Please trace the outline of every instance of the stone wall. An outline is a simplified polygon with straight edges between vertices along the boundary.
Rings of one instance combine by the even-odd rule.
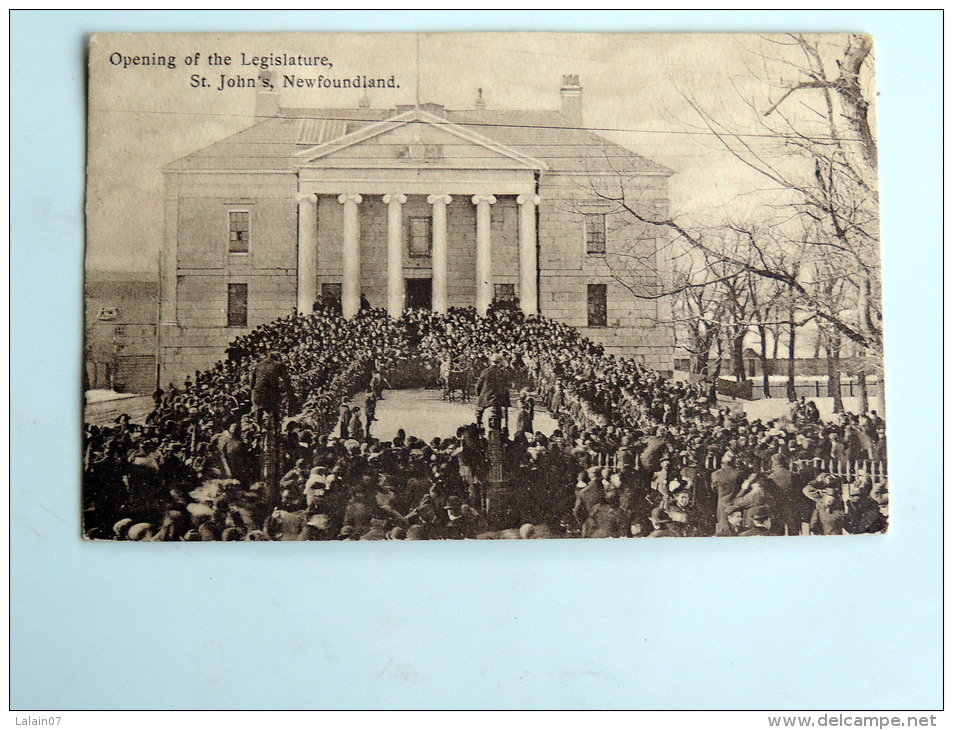
[[[163,388],[170,382],[179,383],[196,370],[208,368],[224,356],[224,347],[237,336],[292,312],[296,302],[297,232],[296,177],[292,174],[209,173],[200,175],[170,174],[167,178],[167,193],[175,198],[175,220],[166,223],[174,226],[178,256],[176,294],[176,327],[165,324],[160,327],[161,376]],[[248,327],[227,327],[228,284],[248,284]],[[246,255],[229,253],[229,211],[249,211],[249,251]]]
[[[669,307],[664,299],[646,299],[635,296],[632,290],[650,296],[658,291],[657,271],[665,266],[658,253],[663,247],[664,229],[639,223],[627,214],[615,212],[618,207],[601,199],[593,192],[589,181],[564,175],[544,174],[540,179],[539,233],[540,313],[576,327],[588,337],[605,345],[608,352],[634,357],[649,366],[664,370],[672,370],[674,357],[674,334]],[[667,207],[666,177],[647,177],[631,195],[662,215]],[[587,305],[588,284],[605,283],[607,291],[607,327],[589,327]],[[585,224],[587,213],[606,213],[606,254],[587,254]]]

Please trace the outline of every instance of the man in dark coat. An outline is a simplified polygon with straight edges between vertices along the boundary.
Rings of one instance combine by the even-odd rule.
[[[503,366],[503,355],[496,353],[490,357],[490,365],[480,373],[476,388],[478,397],[476,412],[476,423],[482,427],[483,412],[489,407],[503,420],[504,409],[510,407],[510,400],[507,374]]]
[[[797,535],[801,534],[802,522],[809,522],[813,504],[805,498],[801,490],[802,484],[795,473],[790,470],[780,458],[774,457],[772,461],[773,468],[767,475],[770,480],[776,487],[778,501],[775,507],[776,516],[779,524],[775,525],[779,534]]]
[[[846,510],[844,528],[849,534],[876,533],[886,531],[887,527],[886,517],[881,513],[878,503],[870,496],[871,487],[866,478],[857,477],[849,488],[849,497],[845,505]]]
[[[812,534],[819,534],[826,535],[843,533],[845,518],[845,511],[842,500],[837,496],[840,489],[840,484],[836,478],[831,475],[821,475],[802,489],[804,495],[815,502],[815,507],[810,524]]]
[[[648,473],[653,474],[659,471],[661,467],[661,461],[668,448],[667,430],[661,426],[656,429],[656,434],[645,437],[644,442],[645,445],[639,456],[639,463],[642,469]]]
[[[280,412],[284,397],[291,395],[292,391],[290,380],[286,366],[280,361],[278,353],[271,353],[253,367],[251,381],[251,397],[253,408],[256,412],[269,412],[276,423],[280,420]]]
[[[716,515],[716,533],[725,534],[728,530],[727,514],[730,509],[735,506],[734,501],[740,490],[742,479],[742,474],[734,465],[734,458],[729,454],[725,454],[722,460],[721,468],[713,473],[711,479],[711,488],[717,498]]]
[[[253,456],[243,436],[240,423],[236,422],[231,424],[226,432],[218,436],[216,444],[221,455],[224,470],[227,477],[238,480],[243,486],[247,487],[254,481],[256,471]]]

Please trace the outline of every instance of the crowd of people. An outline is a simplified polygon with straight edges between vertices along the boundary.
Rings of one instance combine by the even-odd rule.
[[[480,318],[473,309],[454,309],[445,314],[409,309],[397,320],[370,308],[347,321],[331,308],[283,318],[236,339],[216,366],[154,393],[155,409],[141,425],[121,416],[112,426],[85,428],[84,525],[88,538],[126,540],[348,540],[565,537],[722,536],[868,533],[886,530],[887,498],[884,422],[875,412],[821,419],[813,402],[797,401],[786,416],[765,423],[719,404],[713,383],[669,380],[632,359],[612,355],[568,325],[501,307]],[[428,443],[402,430],[384,441],[375,435],[376,404],[387,396],[389,373],[412,359],[436,374],[446,362],[479,375],[473,422]],[[491,455],[482,410],[510,406],[487,396],[489,380],[515,394],[516,418],[505,418],[499,455]],[[552,434],[533,429],[536,407],[545,408],[559,424]],[[275,477],[263,478],[267,462]]]

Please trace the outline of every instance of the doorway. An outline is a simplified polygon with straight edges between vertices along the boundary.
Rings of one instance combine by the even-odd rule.
[[[432,279],[428,278],[408,278],[406,281],[406,309],[431,309],[432,305]]]

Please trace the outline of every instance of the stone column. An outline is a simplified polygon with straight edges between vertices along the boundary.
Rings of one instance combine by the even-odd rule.
[[[405,194],[384,194],[383,201],[388,207],[387,287],[387,310],[390,317],[399,318],[404,309],[405,299],[403,268],[402,206],[408,201]]]
[[[516,200],[519,206],[519,240],[520,306],[525,315],[538,314],[537,264],[536,207],[540,201],[539,195],[519,195]]]
[[[479,316],[485,316],[493,297],[493,284],[491,250],[491,221],[490,206],[496,202],[496,198],[491,195],[474,195],[471,202],[477,207],[476,246],[476,269],[477,277],[476,308]]]
[[[297,311],[301,314],[311,314],[317,295],[317,195],[310,193],[298,193],[296,197],[298,204],[297,300]]]
[[[435,313],[446,313],[448,306],[447,283],[447,207],[452,201],[452,196],[444,194],[428,195],[427,202],[432,205],[432,308]]]
[[[360,309],[360,271],[361,267],[360,256],[360,236],[359,205],[363,199],[360,194],[340,194],[337,201],[343,205],[343,272],[342,295],[342,312],[344,317],[349,318],[357,314]]]

